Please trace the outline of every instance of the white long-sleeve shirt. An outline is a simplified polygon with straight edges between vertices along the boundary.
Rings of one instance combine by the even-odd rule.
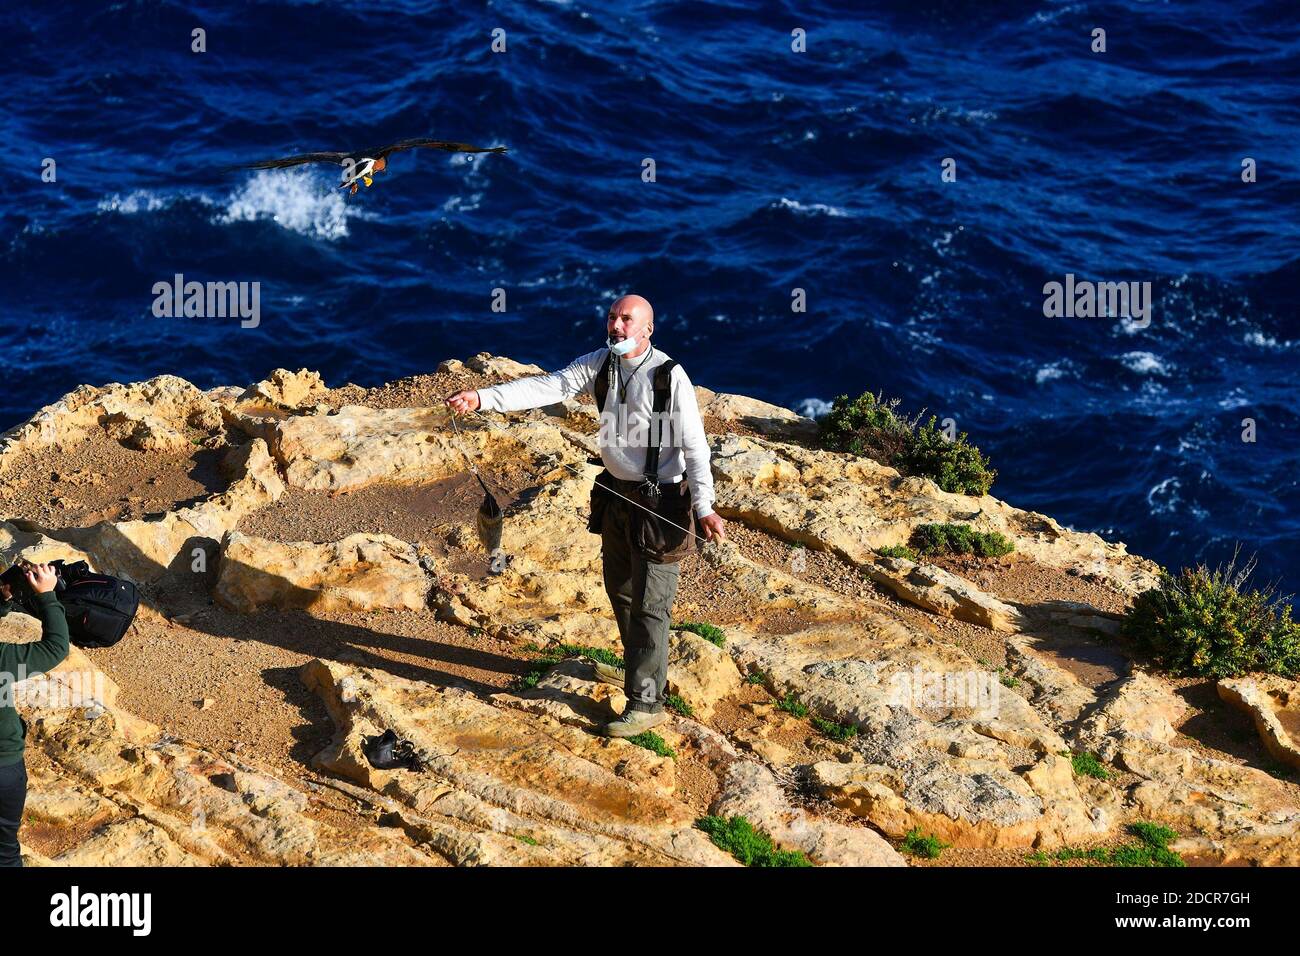
[[[693,386],[680,364],[672,370],[670,400],[667,411],[673,426],[662,445],[658,469],[660,482],[678,481],[684,472],[690,484],[697,516],[701,518],[713,513],[714,490],[710,462],[710,453]],[[608,359],[608,349],[602,348],[579,357],[562,370],[476,390],[483,410],[516,411],[554,404],[583,392],[593,395],[596,375]],[[619,382],[626,383],[626,437],[648,437],[653,406],[653,370],[671,357],[657,348],[633,358],[621,357],[619,379],[610,379],[605,408],[613,412],[619,399]],[[632,481],[641,481],[646,463],[647,445],[608,441],[615,429],[601,428],[600,452],[604,465],[615,478]]]

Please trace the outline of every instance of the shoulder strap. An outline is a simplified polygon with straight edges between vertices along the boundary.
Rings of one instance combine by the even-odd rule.
[[[594,392],[598,413],[603,412],[605,401],[609,386],[609,372],[608,349],[602,359],[594,383]]]
[[[674,360],[669,360],[656,367],[653,382],[653,412],[660,417],[667,409],[671,396],[671,373],[678,363]],[[658,468],[663,427],[662,419],[656,418],[651,422],[657,433],[655,441],[648,447],[644,478],[648,481],[658,484]]]

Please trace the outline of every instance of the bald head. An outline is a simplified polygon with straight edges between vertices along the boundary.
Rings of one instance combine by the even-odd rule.
[[[611,340],[635,339],[639,342],[637,348],[629,353],[629,357],[640,356],[649,346],[649,339],[654,327],[654,311],[648,300],[637,294],[628,294],[620,297],[611,305],[607,318],[607,331]]]

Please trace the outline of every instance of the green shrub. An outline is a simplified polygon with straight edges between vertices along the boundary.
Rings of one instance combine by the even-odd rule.
[[[890,465],[903,452],[914,429],[914,423],[899,416],[896,411],[900,400],[894,399],[885,402],[881,396],[866,393],[851,401],[847,395],[840,395],[834,399],[831,412],[819,419],[819,442],[823,448],[866,456]]]
[[[922,428],[915,430],[903,451],[891,464],[905,474],[929,477],[944,491],[972,495],[986,495],[996,478],[996,471],[989,468],[989,459],[983,456],[977,447],[969,444],[967,434],[963,432],[951,441],[936,425],[936,417],[932,416]]]
[[[844,741],[857,736],[858,728],[854,725],[845,725],[829,720],[818,717],[813,717],[812,722],[815,728],[825,736],[838,741]]]
[[[1092,777],[1103,780],[1109,779],[1110,775],[1094,754],[1087,752],[1072,755],[1072,764],[1073,770],[1076,775]]]
[[[724,648],[725,638],[725,630],[705,622],[684,621],[672,624],[672,629],[689,631],[696,634],[720,648]]]
[[[1122,633],[1148,649],[1160,665],[1173,674],[1226,678],[1259,671],[1290,677],[1300,674],[1300,623],[1292,620],[1290,607],[1272,588],[1244,590],[1254,566],[1253,559],[1238,571],[1235,558],[1214,572],[1203,566],[1185,568],[1176,576],[1162,570],[1158,586],[1138,596],[1123,622]]]
[[[996,557],[1008,554],[1015,550],[1014,543],[999,532],[975,532],[969,524],[955,523],[931,523],[920,525],[914,529],[912,540],[916,550],[925,555],[972,554],[982,557]]]
[[[875,549],[877,554],[886,557],[891,557],[904,558],[911,561],[916,561],[918,556],[913,549],[905,545],[891,545]]]
[[[693,709],[679,694],[670,694],[666,696],[664,703],[665,707],[683,716],[688,717],[693,716]]]
[[[932,416],[924,426],[917,428],[921,415],[909,420],[898,413],[899,400],[866,393],[851,401],[847,395],[836,396],[831,412],[819,420],[819,442],[823,448],[867,456],[898,469],[905,474],[929,477],[945,491],[975,495],[987,494],[996,477],[996,472],[988,467],[990,462],[971,444],[964,432],[951,441],[937,425],[937,416]]]
[[[653,752],[662,757],[675,758],[675,753],[660,736],[651,731],[646,731],[626,739],[628,742]]]
[[[784,711],[800,719],[807,717],[809,712],[807,707],[794,696],[793,692],[788,692],[785,697],[778,701],[775,706],[779,710]]]
[[[761,670],[756,670],[747,675],[746,680],[750,685],[764,685],[767,681],[767,675]]]
[[[913,827],[905,836],[900,846],[901,851],[908,854],[929,859],[938,859],[942,851],[950,846],[933,835],[922,835],[919,827]]]
[[[745,866],[762,867],[811,867],[813,863],[800,851],[787,851],[776,848],[770,836],[761,830],[756,828],[743,816],[733,816],[729,818],[708,815],[697,820],[695,826],[706,833],[717,847],[729,853]]]

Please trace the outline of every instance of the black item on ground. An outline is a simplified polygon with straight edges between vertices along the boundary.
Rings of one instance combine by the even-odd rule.
[[[423,768],[423,764],[410,741],[399,739],[393,730],[388,729],[380,736],[363,736],[363,752],[372,767],[383,770],[396,769],[405,769],[419,772]]]

